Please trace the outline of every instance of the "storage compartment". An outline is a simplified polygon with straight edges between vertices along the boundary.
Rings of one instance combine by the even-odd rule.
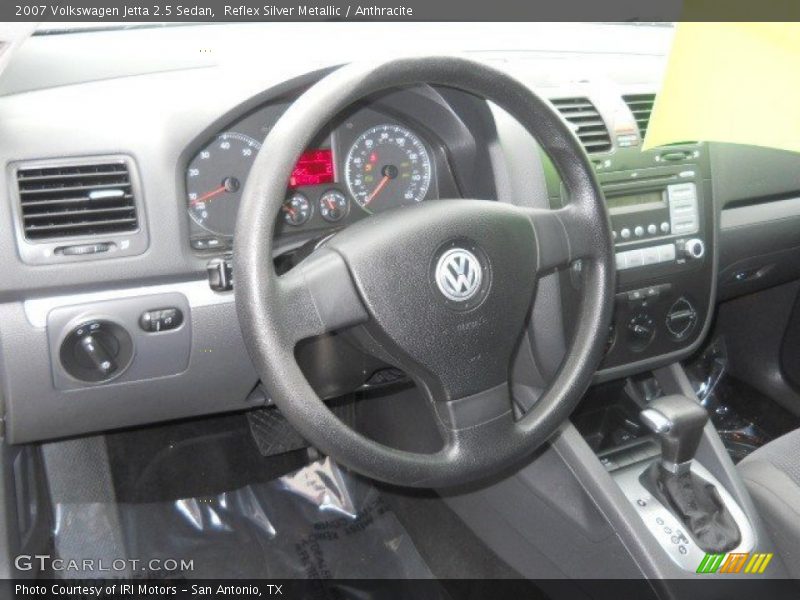
[[[639,420],[640,404],[635,398],[649,398],[661,395],[653,379],[646,378],[638,381],[629,380],[612,382],[593,387],[589,390],[572,417],[572,422],[601,461],[607,470],[612,471],[632,463],[651,459],[659,455],[660,450],[650,433]]]
[[[632,442],[647,433],[638,419],[639,409],[626,393],[623,382],[614,382],[591,388],[572,417],[573,423],[592,449],[597,453]]]

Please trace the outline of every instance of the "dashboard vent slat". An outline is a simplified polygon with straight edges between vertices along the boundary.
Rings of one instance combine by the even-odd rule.
[[[648,94],[635,94],[623,96],[623,99],[630,109],[637,123],[640,134],[643,140],[646,134],[655,99],[655,94],[650,93]]]
[[[136,231],[139,225],[135,199],[128,165],[124,160],[105,163],[33,168],[21,167],[16,174],[24,235],[27,239],[37,241],[63,237],[95,236]]]
[[[582,97],[560,98],[552,99],[551,102],[567,121],[573,125],[576,135],[581,141],[587,152],[591,153],[609,151],[612,146],[611,139],[606,124],[594,105],[588,98]]]

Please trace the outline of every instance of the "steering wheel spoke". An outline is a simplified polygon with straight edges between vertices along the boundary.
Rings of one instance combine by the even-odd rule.
[[[513,423],[513,414],[509,383],[507,381],[471,395],[455,399],[445,400],[433,400],[432,404],[440,431],[450,441],[458,439],[461,432],[482,427],[494,421],[501,421],[507,424]]]
[[[465,459],[470,448],[476,447],[475,440],[482,439],[499,439],[516,435],[513,403],[510,391],[511,385],[509,381],[490,386],[476,393],[454,399],[439,383],[418,373],[417,381],[427,397],[428,415],[418,415],[422,418],[432,419],[443,444],[437,455],[448,461],[458,462]],[[479,460],[490,458],[477,456],[469,460]]]
[[[528,209],[528,213],[533,223],[536,234],[538,255],[537,269],[540,273],[567,266],[574,261],[581,259],[591,259],[600,256],[603,242],[598,230],[606,225],[598,221],[597,217],[582,210],[576,205],[570,204],[563,208],[554,210],[540,209]]]
[[[329,332],[363,323],[368,320],[368,314],[358,294],[345,261],[337,252],[321,248],[278,279],[278,300],[283,316],[282,321],[285,338],[292,343]]]

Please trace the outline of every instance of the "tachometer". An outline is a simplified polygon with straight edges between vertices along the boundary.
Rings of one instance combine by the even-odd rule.
[[[385,124],[371,128],[360,135],[355,141],[347,154],[345,166],[345,177],[348,188],[355,201],[368,212],[375,212],[397,206],[412,204],[423,200],[430,186],[432,174],[431,162],[427,150],[421,140],[408,129],[397,125]]]
[[[243,187],[252,165],[255,156],[261,145],[258,141],[245,135],[234,132],[227,132],[218,136],[215,140],[196,155],[189,165],[186,178],[189,214],[196,223],[213,234],[224,236],[233,236],[238,207]]]

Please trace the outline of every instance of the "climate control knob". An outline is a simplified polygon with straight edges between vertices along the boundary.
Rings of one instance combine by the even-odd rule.
[[[628,343],[631,349],[638,352],[645,349],[651,343],[655,336],[656,332],[656,327],[653,319],[647,312],[641,312],[632,317],[627,326],[628,334]]]
[[[683,248],[683,252],[686,257],[690,259],[699,259],[703,257],[705,253],[705,246],[703,241],[697,238],[693,238],[686,241]]]
[[[681,297],[668,309],[666,320],[666,327],[672,337],[676,340],[684,340],[689,336],[696,326],[698,319],[697,311],[690,301],[684,297]]]

